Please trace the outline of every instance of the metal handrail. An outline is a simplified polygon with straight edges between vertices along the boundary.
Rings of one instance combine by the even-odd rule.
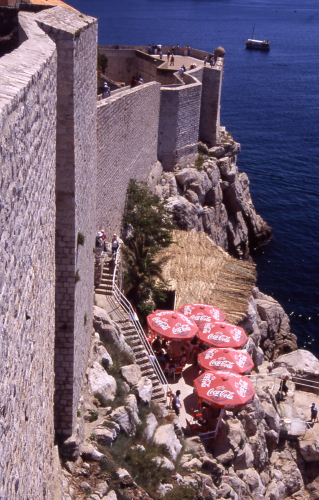
[[[159,380],[162,385],[165,392],[166,398],[169,390],[169,386],[165,376],[161,367],[147,339],[146,339],[144,331],[131,304],[127,299],[122,293],[120,289],[116,283],[116,275],[119,267],[120,275],[122,274],[122,261],[121,257],[120,246],[119,245],[116,255],[112,281],[112,294],[117,302],[118,302],[133,324],[140,340],[141,341],[148,356],[151,364]],[[120,287],[122,279],[121,276],[119,277]]]

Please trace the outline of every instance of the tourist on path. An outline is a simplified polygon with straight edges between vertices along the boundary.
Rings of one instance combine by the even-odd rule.
[[[207,55],[205,55],[204,60],[204,66],[206,66],[207,59]]]
[[[177,416],[179,416],[180,412],[181,404],[180,396],[181,392],[180,390],[177,390],[175,395],[173,392],[173,399],[172,406]]]
[[[170,66],[174,66],[174,55],[171,55],[170,62]]]
[[[315,421],[318,422],[318,410],[315,404],[316,403],[311,403],[313,404],[309,407],[311,410],[311,422],[313,422],[314,423]]]
[[[112,255],[116,255],[118,249],[120,245],[121,244],[123,243],[121,239],[115,234],[113,236],[111,246],[112,244]]]

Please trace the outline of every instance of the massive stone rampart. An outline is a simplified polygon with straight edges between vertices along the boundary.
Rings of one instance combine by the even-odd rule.
[[[125,204],[126,191],[130,179],[134,178],[139,181],[146,181],[149,175],[151,167],[157,162],[157,152],[160,94],[160,83],[152,82],[135,88],[131,90],[124,90],[99,102],[97,108],[97,148],[98,154],[97,193],[97,207],[96,222],[97,228],[104,228],[109,238],[115,232],[119,231],[121,226],[121,220]]]
[[[55,45],[38,26],[30,14],[20,13],[19,18],[25,41],[15,50],[0,59],[0,162],[1,166],[0,235],[0,366],[0,499],[52,499],[52,453],[54,434],[53,418],[54,360],[55,225],[55,164],[56,120],[56,77],[57,57]]]
[[[164,170],[172,170],[175,164],[182,159],[186,162],[192,160],[197,153],[198,144],[202,85],[197,79],[185,73],[184,78],[184,84],[179,86],[166,87],[162,87],[161,92],[158,150],[158,157],[163,166]]]
[[[55,344],[55,409],[56,431],[59,435],[70,436],[75,424],[78,401],[87,363],[93,306],[93,270],[94,262],[92,249],[94,245],[95,229],[96,129],[96,56],[97,24],[96,20],[72,10],[57,6],[38,15],[40,25],[56,43],[58,56],[57,79],[57,138],[56,193],[57,212],[56,223],[56,321]],[[84,246],[78,244],[79,232],[85,237]]]

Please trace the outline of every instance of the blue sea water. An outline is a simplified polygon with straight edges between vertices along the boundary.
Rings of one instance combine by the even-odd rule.
[[[249,175],[251,193],[257,212],[274,228],[274,239],[254,256],[258,271],[258,285],[263,292],[273,296],[283,305],[291,320],[291,330],[298,335],[299,346],[310,350],[319,357],[319,307],[318,230],[319,207],[318,189],[319,159],[319,5],[316,0],[123,0],[118,2],[107,0],[71,0],[70,5],[99,19],[99,44],[147,45],[153,43],[189,45],[210,52],[220,45],[226,49],[225,72],[222,95],[221,122],[243,146],[238,159],[239,168]],[[245,50],[244,40],[250,37],[255,25],[255,38],[271,40],[271,50],[267,53]]]

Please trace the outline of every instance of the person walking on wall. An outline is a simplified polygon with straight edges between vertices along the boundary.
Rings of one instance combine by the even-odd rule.
[[[182,79],[183,77],[184,70],[183,67],[180,67],[179,70],[179,74]]]
[[[207,55],[205,55],[204,60],[204,66],[206,66],[207,59]]]
[[[309,407],[311,410],[311,422],[314,423],[315,421],[318,422],[318,409],[315,404],[316,403],[311,403],[313,404]]]
[[[167,61],[169,62],[170,61],[170,57],[171,53],[168,49],[167,56]]]
[[[173,392],[173,397],[172,406],[177,416],[179,416],[180,412],[181,404],[180,396],[181,392],[180,390],[177,390],[175,395]]]
[[[174,66],[174,56],[172,53],[170,60],[170,66]]]
[[[130,84],[130,88],[134,88],[137,84],[137,80],[136,80],[135,76],[133,76],[131,81]]]

